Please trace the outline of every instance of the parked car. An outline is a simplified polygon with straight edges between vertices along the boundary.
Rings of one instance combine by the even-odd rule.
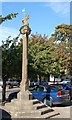
[[[68,91],[69,89],[70,99],[71,101],[72,97],[72,86],[70,86],[66,84],[60,83],[62,84],[58,83],[60,84],[56,83],[58,84],[52,84],[50,85],[55,86],[59,88],[59,89],[63,89]]]
[[[61,82],[65,84],[71,85],[71,80],[69,79],[65,79]]]
[[[17,94],[18,94],[20,90],[18,90],[18,91],[10,93],[7,99],[6,100],[7,102],[11,102],[12,99],[17,99]]]
[[[14,80],[8,80],[7,82],[6,80],[6,85],[9,85],[9,88],[12,88],[14,86],[18,86],[19,88],[20,83],[18,81]]]
[[[41,82],[37,81],[37,82],[34,81],[30,82],[30,86],[33,86],[31,87],[39,85],[48,86],[48,81],[44,80],[41,80]]]
[[[40,85],[39,86],[35,86],[35,87],[28,89],[30,90],[32,94],[32,98],[35,99],[39,99],[37,100],[41,101],[45,104],[52,106],[54,104],[62,104],[66,102],[69,102],[70,100],[69,92],[63,89],[60,89],[57,87],[52,86],[48,85],[47,87]]]
[[[20,79],[19,79],[17,80],[16,80],[20,85],[21,81]]]
[[[48,86],[48,81],[44,80],[41,80],[41,81],[40,85],[47,86]]]
[[[32,87],[40,84],[39,83],[39,82],[32,81],[31,83],[30,81],[30,86]]]

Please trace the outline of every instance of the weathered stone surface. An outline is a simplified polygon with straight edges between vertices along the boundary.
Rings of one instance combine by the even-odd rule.
[[[12,118],[48,118],[52,116],[52,117],[56,115],[59,115],[59,113],[52,109],[48,106],[46,106],[41,102],[36,99],[30,100],[26,100],[22,101],[22,102],[21,104],[21,100],[17,100],[19,99],[15,100],[14,101],[13,103],[13,99],[11,103],[6,103],[4,107],[3,105],[3,109],[4,109],[10,114]]]
[[[27,53],[29,52],[27,52],[28,42],[28,36],[30,33],[29,23],[28,22],[29,16],[30,15],[26,14],[24,19],[22,20],[23,26],[21,30],[23,32],[21,32],[23,40],[23,48],[22,61],[22,79],[20,87],[22,91],[24,91],[28,90],[29,86],[28,75],[27,71],[28,72],[27,68],[28,64],[28,62],[27,55],[28,57]]]
[[[28,91],[25,91],[21,90],[18,94],[17,96],[19,100],[31,100],[32,98],[32,93],[27,90]]]

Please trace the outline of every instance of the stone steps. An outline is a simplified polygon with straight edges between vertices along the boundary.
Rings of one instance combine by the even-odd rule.
[[[32,105],[36,108],[34,109],[39,109],[47,107],[47,106],[42,103],[39,103]]]
[[[55,111],[54,110],[50,108],[46,107],[44,108],[39,109],[39,111],[41,114],[41,115],[51,112]]]
[[[12,105],[13,104],[18,104],[16,103],[22,104],[22,101],[24,103],[25,102],[26,103],[27,102],[27,104],[30,103],[34,104],[32,105],[39,103],[41,103],[39,100],[35,99],[30,100],[26,101],[27,100],[21,100],[23,101],[16,99],[15,99],[11,100]]]
[[[7,108],[8,111],[10,111],[11,110],[12,111],[12,110],[16,110],[17,109],[17,110],[20,109],[20,110],[24,110],[24,109],[26,110],[27,109],[28,110],[29,108],[30,107],[31,110],[31,107],[32,107],[32,109],[38,109],[44,107],[45,105],[42,104],[40,101],[37,100],[38,99],[28,100],[28,101],[25,101],[23,100],[23,101],[18,101],[17,99],[12,100],[11,102],[5,104],[5,108]],[[19,108],[17,109],[17,107]]]
[[[15,118],[45,118],[43,119],[54,118],[52,117],[57,116],[57,118],[60,114],[55,111],[50,112],[42,115],[39,114],[39,110],[38,112],[36,111],[32,111],[32,113],[28,112],[30,113],[25,112],[27,113],[24,112],[20,113],[22,112],[19,113],[18,111],[18,116],[16,113],[14,117]]]
[[[24,100],[20,101],[19,99],[19,101],[16,99],[12,100],[10,103],[6,103],[5,107],[5,111],[6,109],[12,117],[13,115],[15,119],[16,117],[20,118],[18,117],[25,118],[49,118],[55,115],[58,115],[58,113],[53,110],[53,109],[48,106],[45,105],[41,102],[36,99],[31,100],[27,101]]]
[[[58,116],[61,114],[55,111],[53,111],[42,115],[41,116],[40,118],[46,118],[44,119],[53,118],[55,116],[59,117]]]
[[[34,117],[32,116],[36,117],[34,116],[40,117],[41,115],[45,115],[47,112],[47,114],[51,112],[53,112],[53,110],[52,109],[44,108],[43,109],[33,110],[30,111],[28,110],[25,111],[25,110],[21,112],[19,111],[20,112],[16,112],[15,116],[20,117],[18,116],[23,116],[23,117],[27,116],[31,117],[29,116]],[[14,112],[11,113],[14,114]]]
[[[33,105],[38,103],[42,103],[37,99],[33,99],[29,101],[32,101]]]
[[[27,107],[29,106],[31,110],[31,106],[34,106],[32,107],[34,110],[38,109],[48,107],[46,106],[42,103],[37,100],[32,100],[34,101],[29,101],[25,106],[25,103],[19,103],[19,101],[13,101],[10,103],[6,103],[5,108],[6,106],[7,110],[11,111],[10,110],[12,111],[18,109],[17,110],[19,109],[22,110],[26,109],[24,110],[28,109],[26,110],[30,109]],[[17,109],[17,106],[19,108]],[[23,108],[23,106],[24,106],[24,107]]]
[[[36,104],[32,106],[36,109],[29,111],[31,110],[25,109],[24,110],[22,106],[21,108],[19,107],[18,106],[18,110],[16,106],[13,107],[9,106],[11,105],[7,106],[7,111],[8,111],[11,112],[9,111],[14,111],[15,113],[15,110],[17,114],[21,116],[24,116],[22,115],[27,116],[27,115],[30,116],[34,115],[37,116],[35,115],[39,116],[47,113],[53,112],[53,109],[50,108],[42,104]],[[20,112],[21,110],[22,112],[23,113]],[[12,112],[12,113],[13,113],[14,112]]]
[[[15,118],[44,118],[44,119],[53,118],[53,117],[57,117],[57,119],[60,114],[54,111],[54,112],[50,112],[51,113],[44,114],[40,116],[40,115],[37,114],[37,112],[32,112],[32,114],[30,114],[29,115],[24,112],[21,114],[21,112],[20,113],[18,112],[18,115],[16,114],[15,115],[13,114],[14,116],[13,117],[15,119]],[[10,118],[10,116],[7,116],[4,114],[4,117],[2,117],[6,119],[6,118]],[[12,114],[11,115],[12,115]],[[11,117],[12,118],[12,117]],[[12,119],[13,120],[13,119]]]

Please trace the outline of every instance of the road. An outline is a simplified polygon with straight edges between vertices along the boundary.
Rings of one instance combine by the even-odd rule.
[[[57,105],[52,107],[54,110],[60,113],[60,115],[52,117],[55,118],[72,118],[72,113],[71,115],[72,107],[72,100],[71,103],[66,104],[68,105]],[[7,89],[6,92],[6,98],[8,98],[9,94],[13,92],[19,91],[21,89],[19,88],[14,88],[10,89]],[[2,96],[2,90],[0,88],[0,100]]]

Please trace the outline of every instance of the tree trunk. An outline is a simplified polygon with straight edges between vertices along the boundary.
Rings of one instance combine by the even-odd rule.
[[[48,72],[48,83],[50,80],[50,74]]]
[[[41,76],[39,76],[39,83],[41,83]]]
[[[41,76],[39,75],[37,75],[37,79],[39,84],[41,83]]]
[[[6,100],[6,79],[4,79],[3,82],[2,95],[2,103],[3,105]]]

